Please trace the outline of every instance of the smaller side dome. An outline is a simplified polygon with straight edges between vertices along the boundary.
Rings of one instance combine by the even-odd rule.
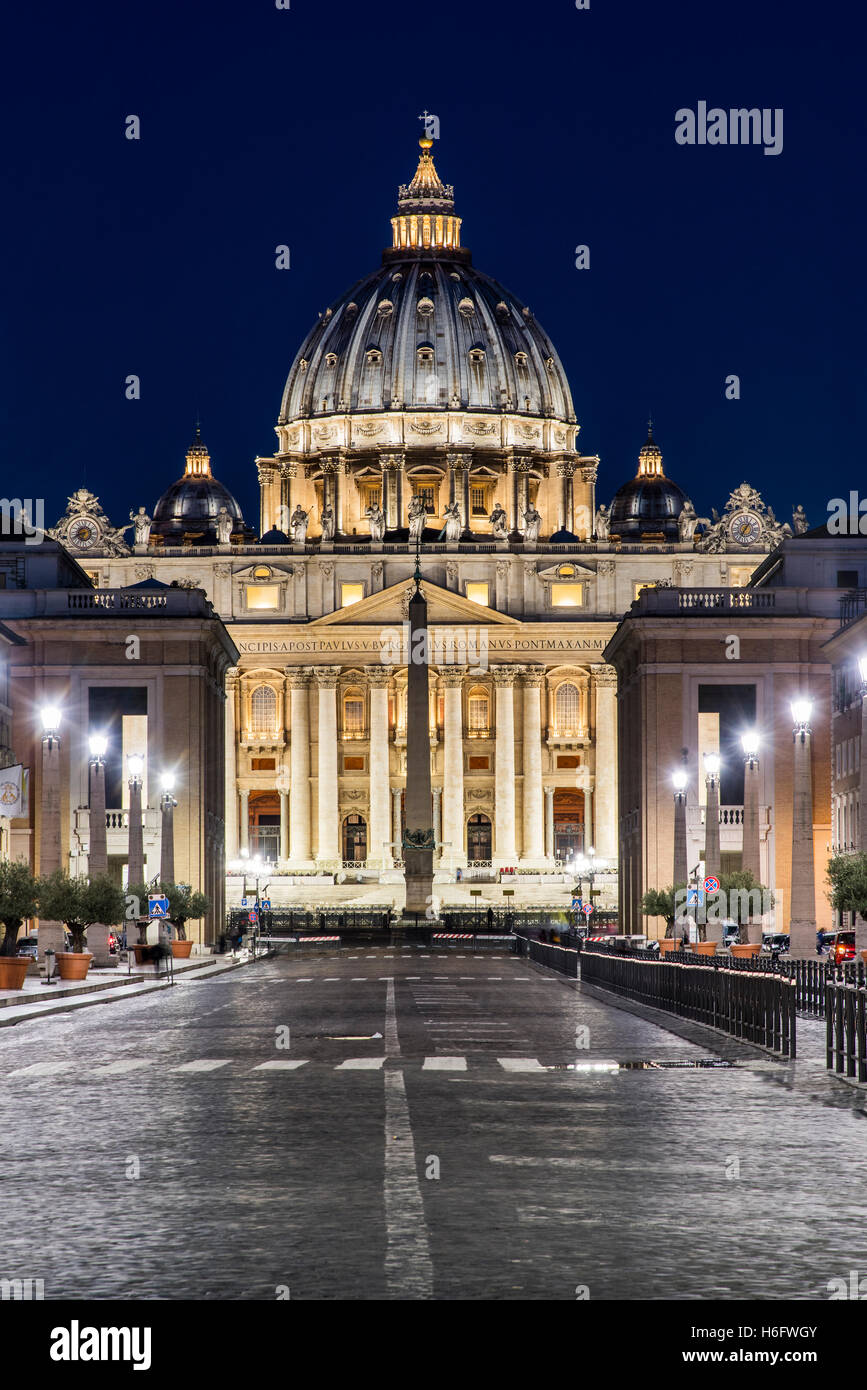
[[[209,451],[201,438],[200,428],[197,422],[194,439],[186,455],[185,472],[162,495],[156,505],[151,530],[151,537],[161,537],[164,545],[194,544],[212,545],[217,543],[217,522],[223,509],[232,523],[231,536],[249,540],[254,538],[251,528],[245,525],[240,506],[227,488],[214,477],[211,471]]]
[[[678,518],[686,500],[685,495],[678,485],[664,475],[662,453],[653,436],[652,422],[649,422],[647,440],[639,452],[637,475],[618,490],[611,505],[609,525],[611,535],[620,537],[624,540],[640,540],[644,537],[661,536],[667,541],[678,541]]]

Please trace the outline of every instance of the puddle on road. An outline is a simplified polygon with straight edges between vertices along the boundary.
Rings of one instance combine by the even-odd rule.
[[[546,1067],[545,1070],[567,1070],[575,1072],[613,1072],[629,1070],[686,1069],[736,1069],[740,1064],[731,1061],[719,1059],[698,1059],[696,1060],[659,1060],[615,1061],[559,1064]]]

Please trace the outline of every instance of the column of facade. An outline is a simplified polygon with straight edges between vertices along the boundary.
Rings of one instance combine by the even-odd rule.
[[[553,863],[555,857],[554,848],[554,787],[544,787],[545,803],[545,848],[546,858]]]
[[[542,769],[541,689],[544,676],[544,668],[527,667],[523,671],[523,846],[522,861],[540,861],[545,855],[544,836]]]
[[[586,853],[591,847],[595,848],[593,812],[593,804],[594,798],[593,789],[588,785],[584,790],[584,852]]]
[[[340,667],[313,667],[318,686],[318,829],[317,861],[330,861],[340,858],[338,811],[338,757],[336,692]]]
[[[238,798],[240,805],[240,848],[245,858],[249,852],[249,789],[243,788],[238,791]]]
[[[380,866],[391,869],[392,852],[389,846],[391,837],[389,796],[390,766],[388,715],[388,671],[372,669],[368,673],[370,698],[369,753],[369,795],[368,866]]]
[[[464,803],[462,685],[465,672],[460,668],[447,668],[440,673],[440,681],[444,689],[444,756],[443,767],[442,850],[441,862],[452,871],[466,863],[464,820]]]
[[[574,506],[573,489],[574,463],[570,461],[563,461],[557,464],[557,476],[561,479],[563,528],[570,532],[574,531]]]
[[[272,471],[263,464],[257,464],[257,471],[260,490],[260,534],[264,534],[272,528],[270,497],[270,487],[272,479]]]
[[[290,772],[289,805],[290,826],[289,859],[292,867],[308,866],[311,860],[310,811],[310,753],[309,684],[311,673],[309,668],[288,668],[285,673],[290,692]]]
[[[279,529],[289,536],[289,524],[293,507],[292,484],[297,475],[297,465],[293,463],[281,462],[280,467],[280,506]]]
[[[238,668],[232,668],[226,673],[225,686],[224,729],[225,751],[225,788],[224,797],[226,812],[225,837],[225,856],[228,861],[238,858],[238,815],[236,749],[237,745],[236,720],[236,712],[238,688]]]
[[[285,865],[289,857],[289,790],[278,789],[280,808],[280,827],[279,857],[281,865]]]
[[[442,787],[432,787],[433,807],[433,824],[435,843],[434,859],[437,863],[441,859],[442,841]]]
[[[511,454],[507,460],[507,523],[509,531],[515,530],[519,525],[517,475],[516,458]]]
[[[402,814],[401,810],[402,788],[395,786],[392,790],[392,843],[391,847],[394,860],[402,860]]]
[[[398,507],[397,480],[398,475],[404,464],[405,456],[403,452],[380,453],[379,460],[382,473],[382,509],[385,515],[387,531],[398,529],[400,522]]]
[[[596,706],[595,741],[595,781],[596,797],[595,846],[597,859],[616,864],[618,856],[617,815],[617,749],[616,672],[613,667],[603,666],[593,671]]]
[[[470,506],[470,471],[472,456],[470,452],[448,452],[447,457],[447,462],[453,481],[450,485],[450,490],[459,502],[460,506],[463,536],[469,536],[471,530],[470,523],[471,519]]]
[[[515,807],[514,684],[516,673],[515,668],[503,667],[492,670],[496,693],[495,767],[495,830],[494,863],[503,866],[511,866],[516,860]]]

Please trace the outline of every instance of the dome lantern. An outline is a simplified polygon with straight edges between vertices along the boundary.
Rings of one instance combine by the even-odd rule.
[[[454,186],[443,184],[436,170],[430,150],[433,142],[428,136],[420,138],[421,153],[415,175],[410,184],[400,186],[398,198],[398,214],[391,219],[394,248],[403,250],[460,249],[460,235],[461,219],[454,214]]]

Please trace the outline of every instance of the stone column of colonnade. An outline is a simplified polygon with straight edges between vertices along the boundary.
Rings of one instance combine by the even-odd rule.
[[[604,860],[616,866],[618,855],[617,812],[617,735],[616,696],[617,676],[613,667],[603,666],[593,670],[596,700],[595,743],[595,848],[597,861]]]
[[[337,697],[336,693],[340,667],[313,667],[318,687],[318,826],[317,861],[332,861],[340,857],[338,813],[339,804],[338,787]]]
[[[544,680],[544,667],[527,667],[522,670],[523,700],[523,821],[522,862],[541,861],[545,858],[542,770],[541,688]]]
[[[464,820],[464,805],[462,683],[465,672],[460,668],[446,668],[440,672],[440,681],[444,689],[444,743],[442,821],[442,849],[440,862],[444,869],[452,871],[466,863]]]
[[[392,839],[390,792],[390,766],[388,712],[388,670],[373,670],[367,672],[370,691],[369,757],[369,813],[367,857],[368,868],[391,869],[393,850],[389,847]]]
[[[226,673],[225,688],[225,855],[227,863],[238,858],[239,847],[238,840],[238,825],[239,821],[238,808],[236,753],[236,731],[238,727],[236,706],[238,686],[238,668],[232,668]]]
[[[517,672],[513,666],[492,669],[496,695],[495,759],[495,815],[493,861],[497,866],[512,866],[517,859],[515,815],[515,749],[514,684]]]
[[[293,867],[307,867],[311,864],[310,821],[310,756],[309,685],[312,672],[311,668],[290,668],[285,671],[290,691],[290,777],[289,800],[289,858]]]

